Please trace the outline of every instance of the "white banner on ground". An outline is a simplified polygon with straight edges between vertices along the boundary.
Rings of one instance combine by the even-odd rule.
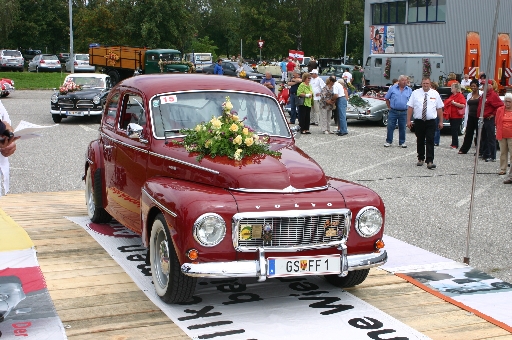
[[[201,280],[198,284],[193,301],[185,304],[167,305],[156,296],[151,280],[150,268],[145,263],[146,250],[141,245],[141,238],[118,224],[96,224],[83,217],[71,217],[70,220],[83,227],[129,275],[147,296],[174,322],[188,335],[194,339],[313,339],[323,337],[335,339],[427,339],[429,338],[367,303],[315,276],[275,279],[260,283],[250,280],[225,279],[221,280]]]

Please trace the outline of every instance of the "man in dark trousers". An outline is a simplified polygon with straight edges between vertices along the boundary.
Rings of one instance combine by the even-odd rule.
[[[422,88],[413,91],[407,103],[408,108],[407,115],[407,127],[411,128],[413,124],[411,120],[413,117],[415,132],[417,139],[417,155],[418,159],[417,166],[421,166],[426,162],[427,168],[433,170],[437,166],[433,163],[434,157],[434,136],[436,128],[436,116],[439,120],[439,129],[443,128],[443,110],[444,105],[439,95],[439,93],[431,88],[431,83],[430,78],[426,77],[422,79]]]

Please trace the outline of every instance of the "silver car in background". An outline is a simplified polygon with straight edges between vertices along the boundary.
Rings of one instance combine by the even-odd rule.
[[[61,72],[61,64],[56,55],[46,54],[40,54],[35,56],[29,63],[28,68],[28,72]]]
[[[89,65],[89,54],[74,54],[72,60],[71,58],[67,59],[66,63],[65,64],[65,69],[67,72],[71,72],[72,68],[72,64],[74,64],[74,73],[85,72],[90,73],[94,73],[95,71],[95,66],[91,65]]]
[[[364,95],[360,96],[357,94],[352,95],[349,100],[347,107],[346,114],[346,119],[353,119],[371,121],[377,122],[381,126],[387,126],[389,109],[384,98],[385,93],[381,92],[369,91]]]

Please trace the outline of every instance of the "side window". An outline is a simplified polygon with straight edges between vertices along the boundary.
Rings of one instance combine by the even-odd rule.
[[[106,114],[110,117],[115,118],[117,111],[118,104],[120,95],[118,92],[117,94],[113,95],[108,103],[107,110],[105,110]]]
[[[143,99],[140,95],[132,94],[126,94],[123,99],[123,107],[119,124],[120,129],[125,130],[128,126],[129,123],[135,123],[143,127],[146,123],[146,114],[143,103]]]
[[[381,67],[382,63],[382,59],[380,58],[375,58],[375,67]]]

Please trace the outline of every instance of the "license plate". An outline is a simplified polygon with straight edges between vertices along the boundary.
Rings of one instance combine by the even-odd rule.
[[[291,257],[269,257],[267,260],[267,277],[273,277],[293,276],[314,275],[339,274],[341,273],[341,255],[319,255],[317,256]]]
[[[66,111],[66,114],[72,116],[84,116],[84,112],[82,111]]]

